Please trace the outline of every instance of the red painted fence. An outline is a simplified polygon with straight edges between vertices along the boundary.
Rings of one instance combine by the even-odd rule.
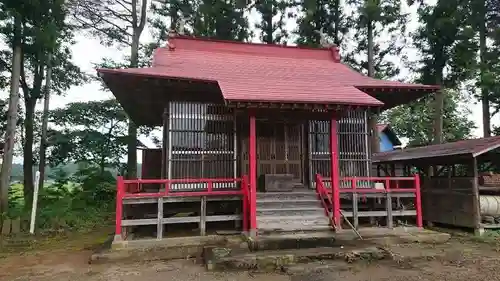
[[[255,231],[257,227],[256,222],[256,190],[252,190],[248,181],[248,177],[220,179],[221,178],[205,179],[174,179],[170,180],[164,179],[141,179],[125,180],[120,175],[117,179],[116,216],[115,235],[121,235],[122,231],[123,207],[123,200],[130,198],[142,198],[179,197],[221,196],[242,196],[243,228],[244,231]],[[178,191],[171,189],[174,184],[207,184],[205,189],[198,191]],[[164,191],[156,192],[152,193],[148,192],[142,192],[142,184],[157,184],[165,187]],[[215,184],[234,183],[240,187],[223,190],[219,188],[214,188]]]
[[[416,174],[412,177],[349,177],[341,178],[339,183],[331,184],[331,179],[323,179],[318,173],[316,176],[316,189],[319,196],[323,198],[328,198],[328,203],[331,204],[333,210],[331,220],[334,224],[334,226],[340,226],[341,213],[340,210],[340,193],[355,193],[359,194],[376,193],[415,193],[415,201],[416,221],[417,227],[423,227],[421,203],[420,182],[420,178],[418,174]],[[360,187],[359,182],[370,183],[370,187],[374,183],[383,183],[383,189]],[[325,181],[330,183],[330,187],[325,187]]]
[[[126,180],[119,176],[117,180],[116,215],[116,222],[115,235],[122,235],[123,201],[129,198],[154,198],[178,196],[184,197],[209,196],[242,196],[243,230],[246,232],[256,233],[257,228],[256,209],[256,187],[249,184],[248,175],[240,178],[216,179],[175,179],[171,180],[161,179],[142,179]],[[323,206],[333,226],[340,226],[341,217],[340,208],[340,193],[356,193],[360,194],[375,193],[414,193],[417,222],[417,227],[422,227],[422,218],[420,188],[420,179],[418,175],[411,177],[359,177],[343,178],[339,181],[334,183],[332,188],[331,179],[324,179],[318,173],[315,178],[316,182],[316,191],[321,198],[326,198],[328,202],[322,201]],[[203,184],[207,187],[197,191],[180,191],[170,188],[176,184]],[[142,192],[142,184],[155,184],[162,185],[166,188],[159,192]],[[358,187],[360,182],[367,183],[383,183],[384,189]],[[215,184],[234,183],[236,188],[221,190],[221,188],[214,188]],[[331,205],[333,210],[332,215],[329,215],[328,209]],[[330,185],[328,188],[324,183],[330,181]],[[350,187],[343,187],[347,185]]]

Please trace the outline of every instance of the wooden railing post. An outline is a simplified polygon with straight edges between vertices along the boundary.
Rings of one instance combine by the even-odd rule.
[[[256,236],[257,232],[257,220],[256,193],[256,186],[254,185],[250,185],[249,192],[250,197],[249,195],[250,200],[249,204],[250,230],[250,234],[252,237]]]
[[[242,201],[242,213],[243,219],[242,217],[243,223],[243,230],[245,233],[248,232],[249,228],[249,214],[248,210],[249,206],[249,199],[248,184],[247,177],[248,176],[244,175],[241,180]]]
[[[416,215],[417,227],[421,228],[422,226],[423,228],[423,219],[422,215],[421,198],[420,181],[420,177],[418,173],[417,172],[414,176],[415,178],[414,182],[415,186],[415,203]]]
[[[316,192],[319,196],[320,193],[319,192],[319,184],[320,178],[319,174],[315,174],[315,188]]]
[[[386,179],[385,183],[386,199],[386,206],[387,218],[386,216],[387,221],[386,224],[388,228],[393,228],[393,218],[392,199],[391,189],[390,185],[391,183],[390,179]]]
[[[118,241],[122,240],[122,228],[123,206],[123,197],[125,189],[123,178],[122,176],[118,176],[117,179],[116,203],[116,209],[115,230],[115,235],[114,240]]]

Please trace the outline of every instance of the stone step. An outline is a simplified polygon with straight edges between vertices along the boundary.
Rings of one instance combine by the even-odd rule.
[[[284,267],[295,264],[306,263],[313,261],[324,260],[339,260],[349,262],[377,260],[390,258],[386,251],[370,244],[366,246],[332,247],[301,249],[279,250],[270,250],[247,253],[226,248],[208,247],[204,248],[204,254],[207,270],[211,271],[234,270],[254,270],[272,272],[279,270],[283,270]]]
[[[295,221],[299,221],[303,222],[307,225],[320,222],[328,222],[328,219],[323,212],[320,214],[313,215],[309,215],[301,216],[303,215],[279,216],[260,216],[257,218],[258,222],[279,223],[281,222],[286,223]]]
[[[336,246],[335,241],[335,233],[330,230],[328,231],[315,231],[292,233],[276,233],[259,235],[258,239],[254,240],[248,241],[249,246],[252,251],[272,250],[295,249],[315,248],[324,247],[332,247]]]
[[[282,201],[284,200],[270,199],[261,199],[257,200],[257,211],[261,208],[297,208],[310,207],[308,208],[317,207],[322,208],[321,202],[317,199],[308,199],[290,200]]]
[[[277,234],[302,232],[304,233],[322,231],[329,231],[334,228],[328,224],[317,224],[306,226],[299,224],[301,223],[291,224],[278,224],[262,223],[258,225],[258,233],[264,235],[275,233]]]
[[[283,208],[257,208],[257,215],[258,217],[263,216],[298,216],[317,215],[319,216],[324,215],[324,209],[320,207],[300,207],[290,208],[290,206],[287,206]]]
[[[317,195],[315,192],[309,191],[294,192],[296,191],[292,192],[265,192],[257,193],[257,202],[262,199],[269,200],[267,199],[272,199],[285,201],[292,200],[306,200],[304,199],[312,200],[317,199]]]

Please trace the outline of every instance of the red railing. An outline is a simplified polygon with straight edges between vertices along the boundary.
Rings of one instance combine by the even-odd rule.
[[[317,193],[323,207],[325,211],[325,215],[329,218],[331,226],[334,227],[338,224],[335,223],[333,214],[330,209],[333,205],[333,203],[331,199],[328,191],[324,185],[321,176],[318,174],[316,174],[315,183],[316,193]],[[324,202],[326,198],[327,202]]]
[[[123,200],[129,198],[144,198],[177,197],[219,196],[242,196],[242,217],[244,231],[252,230],[256,229],[256,191],[250,190],[248,182],[248,177],[244,176],[240,178],[228,179],[174,179],[170,180],[164,179],[140,179],[126,180],[119,176],[117,180],[116,215],[116,222],[115,235],[121,235],[123,212]],[[172,186],[176,184],[206,184],[206,187],[201,190],[189,191],[181,191],[173,190]],[[157,184],[165,187],[164,191],[154,192],[141,192],[141,184]],[[240,184],[239,188],[214,188],[215,184],[233,183],[236,185]]]
[[[319,175],[316,176],[317,186],[324,187],[330,195],[332,194],[331,198],[333,213],[333,222],[340,223],[340,193],[355,193],[359,194],[378,193],[415,193],[415,201],[416,223],[418,227],[423,227],[422,217],[420,183],[420,178],[418,174],[416,174],[412,177],[345,177],[340,179],[338,184],[332,184],[330,179],[324,179]],[[324,182],[326,181],[330,181],[330,187],[326,189]],[[364,187],[360,186],[360,182],[367,184],[368,182],[368,187]],[[376,187],[375,183],[382,183],[381,188]]]

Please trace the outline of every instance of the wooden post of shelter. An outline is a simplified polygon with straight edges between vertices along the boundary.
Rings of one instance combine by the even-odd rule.
[[[475,227],[474,231],[476,235],[481,235],[484,233],[484,229],[481,225],[480,203],[479,190],[478,172],[478,168],[477,157],[473,157],[472,162],[473,186],[472,184],[473,191],[472,189],[473,199],[473,214],[475,222]]]

